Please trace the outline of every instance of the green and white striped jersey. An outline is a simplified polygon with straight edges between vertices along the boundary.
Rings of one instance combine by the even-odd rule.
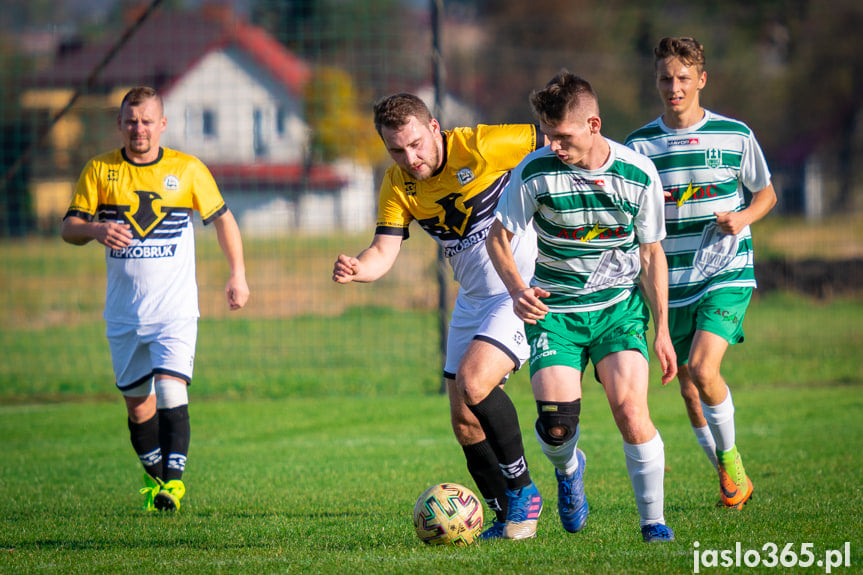
[[[597,170],[586,170],[561,162],[547,146],[528,155],[513,171],[512,177],[498,204],[496,215],[506,229],[518,236],[528,231],[532,223],[538,237],[538,254],[532,286],[541,287],[552,294],[544,301],[552,311],[568,313],[601,310],[626,299],[636,287],[640,270],[639,244],[661,241],[665,236],[662,191],[658,174],[650,159],[606,138],[610,148],[609,160]]]
[[[660,117],[629,135],[626,140],[627,145],[652,159],[661,177],[665,198],[665,215],[667,236],[663,243],[669,266],[669,307],[679,307],[692,304],[709,291],[725,287],[756,287],[754,272],[752,237],[748,226],[735,236],[723,234],[715,223],[715,212],[739,211],[745,208],[744,188],[756,193],[769,185],[771,176],[762,151],[750,128],[741,122],[706,110],[704,118],[693,126],[678,130],[668,128]]]

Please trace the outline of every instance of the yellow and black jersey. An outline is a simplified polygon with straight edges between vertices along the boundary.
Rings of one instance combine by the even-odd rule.
[[[381,185],[376,234],[400,235],[406,240],[410,223],[414,220],[441,245],[454,271],[455,278],[468,295],[479,297],[504,292],[505,288],[493,268],[484,246],[498,200],[509,178],[509,172],[529,153],[537,149],[539,132],[534,125],[480,125],[474,128],[457,128],[443,132],[445,164],[434,176],[422,181],[415,180],[395,164],[388,169]],[[527,278],[531,276],[535,251],[528,238],[516,252],[517,262]]]
[[[126,159],[122,148],[92,158],[82,172],[66,217],[76,216],[89,221],[128,223],[133,236],[132,244],[120,250],[106,249],[107,281],[105,319],[112,322],[138,324],[159,323],[167,320],[199,316],[195,275],[194,237],[191,212],[198,211],[206,224],[214,220],[228,210],[211,174],[204,164],[195,157],[162,147],[158,158],[150,164],[133,164]]]

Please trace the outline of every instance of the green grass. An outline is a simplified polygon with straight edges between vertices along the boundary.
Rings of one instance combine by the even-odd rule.
[[[580,446],[587,452],[586,489],[592,509],[587,529],[578,535],[565,534],[557,520],[553,474],[533,437],[534,406],[524,369],[507,385],[519,411],[531,472],[546,499],[538,538],[532,541],[487,543],[463,549],[427,547],[415,537],[410,515],[415,498],[433,482],[452,481],[473,485],[449,427],[446,398],[440,396],[433,313],[363,308],[332,317],[202,320],[191,408],[193,437],[186,477],[188,492],[181,513],[171,516],[138,512],[140,468],[129,446],[122,400],[113,388],[101,321],[49,327],[1,327],[0,406],[0,573],[430,573],[691,573],[694,549],[761,549],[766,544],[812,544],[817,557],[850,541],[852,568],[834,569],[834,573],[863,572],[860,520],[863,515],[863,371],[859,357],[863,304],[851,299],[818,304],[794,296],[771,296],[755,300],[746,319],[747,343],[730,349],[724,374],[734,389],[740,448],[756,488],[754,501],[738,514],[716,509],[717,487],[713,472],[692,436],[675,385],[651,387],[651,412],[666,445],[666,517],[679,539],[671,545],[643,545],[619,438],[600,387],[586,377]],[[700,569],[704,572],[821,573],[815,569]]]
[[[140,467],[130,447],[122,398],[116,393],[101,315],[105,266],[98,246],[72,247],[54,238],[0,243],[0,290],[5,294],[0,316],[0,573],[407,573],[692,573],[694,550],[755,549],[812,543],[818,558],[850,541],[852,566],[833,573],[863,573],[861,522],[863,515],[863,360],[863,301],[858,297],[819,302],[781,293],[755,298],[745,321],[747,343],[729,349],[723,372],[735,392],[738,444],[756,486],[755,500],[739,514],[713,508],[718,496],[715,477],[693,437],[674,383],[663,389],[654,365],[650,410],[666,444],[666,518],[679,537],[673,545],[643,545],[619,436],[600,387],[586,375],[580,447],[588,454],[586,488],[592,512],[585,532],[566,534],[557,520],[553,472],[533,437],[534,404],[524,369],[507,386],[519,410],[531,472],[547,501],[537,540],[487,543],[463,549],[427,547],[416,538],[410,517],[415,498],[432,483],[451,480],[473,486],[449,425],[446,398],[440,395],[433,243],[420,234],[406,243],[395,269],[374,286],[336,286],[329,277],[337,253],[355,253],[368,243],[368,236],[246,241],[251,301],[241,313],[227,313],[223,299],[225,264],[210,230],[197,243],[202,307],[194,384],[190,389],[193,433],[183,510],[174,516],[140,513]],[[758,245],[768,253],[796,257],[819,255],[789,249],[826,245],[798,239],[801,227],[777,220],[765,223]],[[701,568],[702,573],[823,573],[824,567],[799,568]]]
[[[811,543],[820,551],[851,541],[855,567],[861,564],[859,518],[863,510],[859,390],[845,386],[793,389],[778,387],[737,392],[738,440],[756,485],[755,500],[738,514],[713,508],[717,495],[715,478],[683,422],[682,408],[673,390],[656,389],[651,406],[667,447],[666,517],[679,536],[675,544],[648,546],[640,542],[635,511],[618,436],[597,385],[586,390],[581,446],[587,453],[586,489],[592,506],[588,528],[579,535],[565,534],[556,519],[552,473],[529,432],[532,403],[522,386],[513,392],[523,420],[528,459],[547,504],[536,541],[499,542],[460,549],[426,547],[415,538],[409,516],[414,500],[433,481],[471,482],[447,425],[445,398],[430,393],[371,399],[359,398],[200,401],[192,405],[194,438],[186,479],[189,489],[184,508],[176,516],[147,515],[136,510],[140,471],[125,441],[121,402],[15,406],[0,409],[0,432],[4,438],[0,541],[0,571],[27,573],[124,573],[158,565],[160,571],[191,573],[346,573],[503,573],[577,572],[582,573],[690,573],[695,540],[702,548],[759,548],[766,543]]]

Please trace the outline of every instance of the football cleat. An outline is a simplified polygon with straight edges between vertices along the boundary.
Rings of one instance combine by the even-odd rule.
[[[490,527],[484,531],[483,531],[479,538],[483,540],[500,539],[505,538],[503,536],[505,523],[499,521],[495,519]]]
[[[673,531],[667,525],[660,523],[641,526],[642,539],[647,543],[660,542],[667,542],[674,541],[675,537]]]
[[[167,511],[175,511],[180,509],[180,499],[185,495],[185,486],[181,480],[170,480],[162,485],[161,490],[155,495],[153,503],[156,509]]]
[[[145,486],[138,491],[145,496],[145,501],[142,507],[143,511],[154,511],[156,508],[154,504],[154,498],[159,492],[163,483],[162,483],[161,479],[154,478],[145,472],[143,475],[143,479]]]
[[[584,491],[583,480],[586,458],[581,450],[577,449],[578,470],[567,476],[555,468],[555,473],[558,483],[558,508],[561,522],[565,530],[571,533],[577,533],[585,527],[589,511],[588,505]]]
[[[506,493],[508,497],[508,509],[506,521],[503,531],[503,538],[516,540],[534,537],[537,531],[537,523],[542,510],[543,500],[536,485],[532,482],[516,491],[507,489]]]
[[[717,453],[719,461],[719,477],[721,501],[724,507],[734,509],[741,509],[751,498],[753,491],[753,484],[746,474],[739,454],[735,447],[731,452]]]

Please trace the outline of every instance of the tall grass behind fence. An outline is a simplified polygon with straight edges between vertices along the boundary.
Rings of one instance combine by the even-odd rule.
[[[152,84],[164,94],[169,125],[162,144],[199,156],[210,168],[243,230],[251,296],[247,309],[229,313],[222,294],[228,271],[212,230],[197,221],[198,277],[203,317],[237,323],[237,329],[198,360],[231,370],[233,353],[259,354],[262,364],[280,356],[289,371],[292,356],[313,350],[323,366],[346,351],[385,349],[394,359],[407,348],[423,348],[429,359],[429,377],[437,378],[439,339],[407,328],[404,333],[376,333],[376,308],[435,313],[438,303],[436,244],[415,226],[393,270],[375,284],[340,286],[329,280],[333,262],[339,253],[355,254],[368,245],[374,230],[377,188],[388,158],[372,126],[371,105],[379,96],[398,91],[417,91],[433,105],[432,3],[414,0],[193,2],[169,1],[83,3],[66,1],[17,3],[0,14],[0,289],[0,322],[7,333],[65,329],[71,333],[61,356],[45,356],[45,362],[64,365],[70,375],[94,370],[110,383],[109,357],[101,317],[105,285],[104,251],[99,245],[71,246],[59,240],[59,227],[83,164],[92,156],[120,145],[115,121],[120,98],[131,85]],[[492,13],[471,2],[438,2],[444,11],[442,38],[445,89],[450,93],[442,109],[444,124],[531,120],[524,95],[494,88],[497,104],[512,99],[523,104],[506,119],[492,106],[479,56],[488,53],[492,30],[501,31],[505,9]],[[860,258],[863,254],[860,219],[852,213],[816,221],[772,215],[755,229],[756,258]],[[566,46],[551,52],[536,38],[536,48],[513,44],[512,78],[525,79],[524,61],[542,62],[529,71],[533,76],[562,64],[597,79],[610,134],[619,136],[638,126],[620,125],[639,89],[621,81],[610,94],[601,70],[623,71],[614,77],[643,77],[645,63],[610,52],[598,58]],[[242,331],[240,319],[283,319],[303,316],[333,318],[349,310],[357,333],[341,333],[337,349],[316,349],[323,344],[305,333]],[[650,105],[636,111],[640,122],[651,120],[658,102],[648,93]],[[553,23],[511,22],[513,34],[530,25],[547,32]],[[629,22],[632,12],[623,8],[615,26]],[[713,62],[720,71],[728,68],[720,53]],[[450,303],[457,288],[447,283]]]

